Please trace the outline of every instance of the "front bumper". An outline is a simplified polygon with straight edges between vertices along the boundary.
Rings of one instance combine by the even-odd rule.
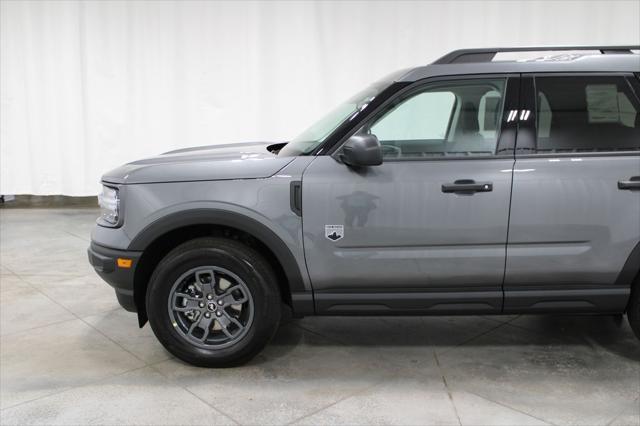
[[[104,247],[92,242],[88,250],[88,255],[89,261],[99,276],[110,285],[114,287],[119,304],[128,311],[133,312],[137,311],[134,299],[134,276],[137,265],[142,252],[120,250]],[[119,267],[117,259],[131,259],[131,266],[128,268]]]

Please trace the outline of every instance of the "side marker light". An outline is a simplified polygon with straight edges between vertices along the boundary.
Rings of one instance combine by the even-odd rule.
[[[119,268],[123,268],[126,269],[131,268],[132,264],[132,259],[120,258],[118,258],[117,261],[117,265]]]

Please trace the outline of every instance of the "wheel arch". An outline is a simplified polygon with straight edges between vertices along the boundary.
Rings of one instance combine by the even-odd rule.
[[[616,285],[627,286],[633,291],[635,286],[640,286],[640,242],[638,242],[629,255],[623,267],[616,280]],[[638,289],[634,290],[638,292]]]
[[[616,280],[616,285],[632,285],[636,277],[640,276],[640,240],[631,251],[625,263]]]
[[[147,321],[145,298],[149,280],[157,264],[168,252],[181,243],[201,236],[223,236],[239,240],[258,249],[268,260],[277,276],[284,302],[290,306],[297,316],[313,313],[313,301],[312,292],[306,288],[302,273],[294,255],[284,241],[270,228],[254,219],[240,213],[216,209],[194,209],[173,213],[153,222],[141,231],[131,242],[128,249],[132,251],[139,251],[143,253],[137,265],[134,277],[134,300],[138,314],[139,324],[141,328]]]

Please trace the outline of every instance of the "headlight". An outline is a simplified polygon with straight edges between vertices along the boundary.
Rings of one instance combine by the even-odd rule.
[[[98,201],[101,208],[101,215],[99,222],[101,225],[114,227],[119,224],[120,214],[120,201],[117,189],[103,185],[102,191],[98,196]]]

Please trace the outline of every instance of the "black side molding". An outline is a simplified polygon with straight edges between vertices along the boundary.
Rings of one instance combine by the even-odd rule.
[[[290,207],[293,212],[298,216],[302,216],[302,181],[292,181],[290,184]]]
[[[502,314],[515,314],[558,313],[566,314],[573,313],[623,313],[629,300],[630,288],[607,285],[599,288],[574,288],[534,290],[530,289],[516,290],[505,290],[505,302]]]
[[[501,314],[503,294],[501,290],[467,290],[463,291],[378,292],[315,292],[316,315],[443,315],[466,314]]]

